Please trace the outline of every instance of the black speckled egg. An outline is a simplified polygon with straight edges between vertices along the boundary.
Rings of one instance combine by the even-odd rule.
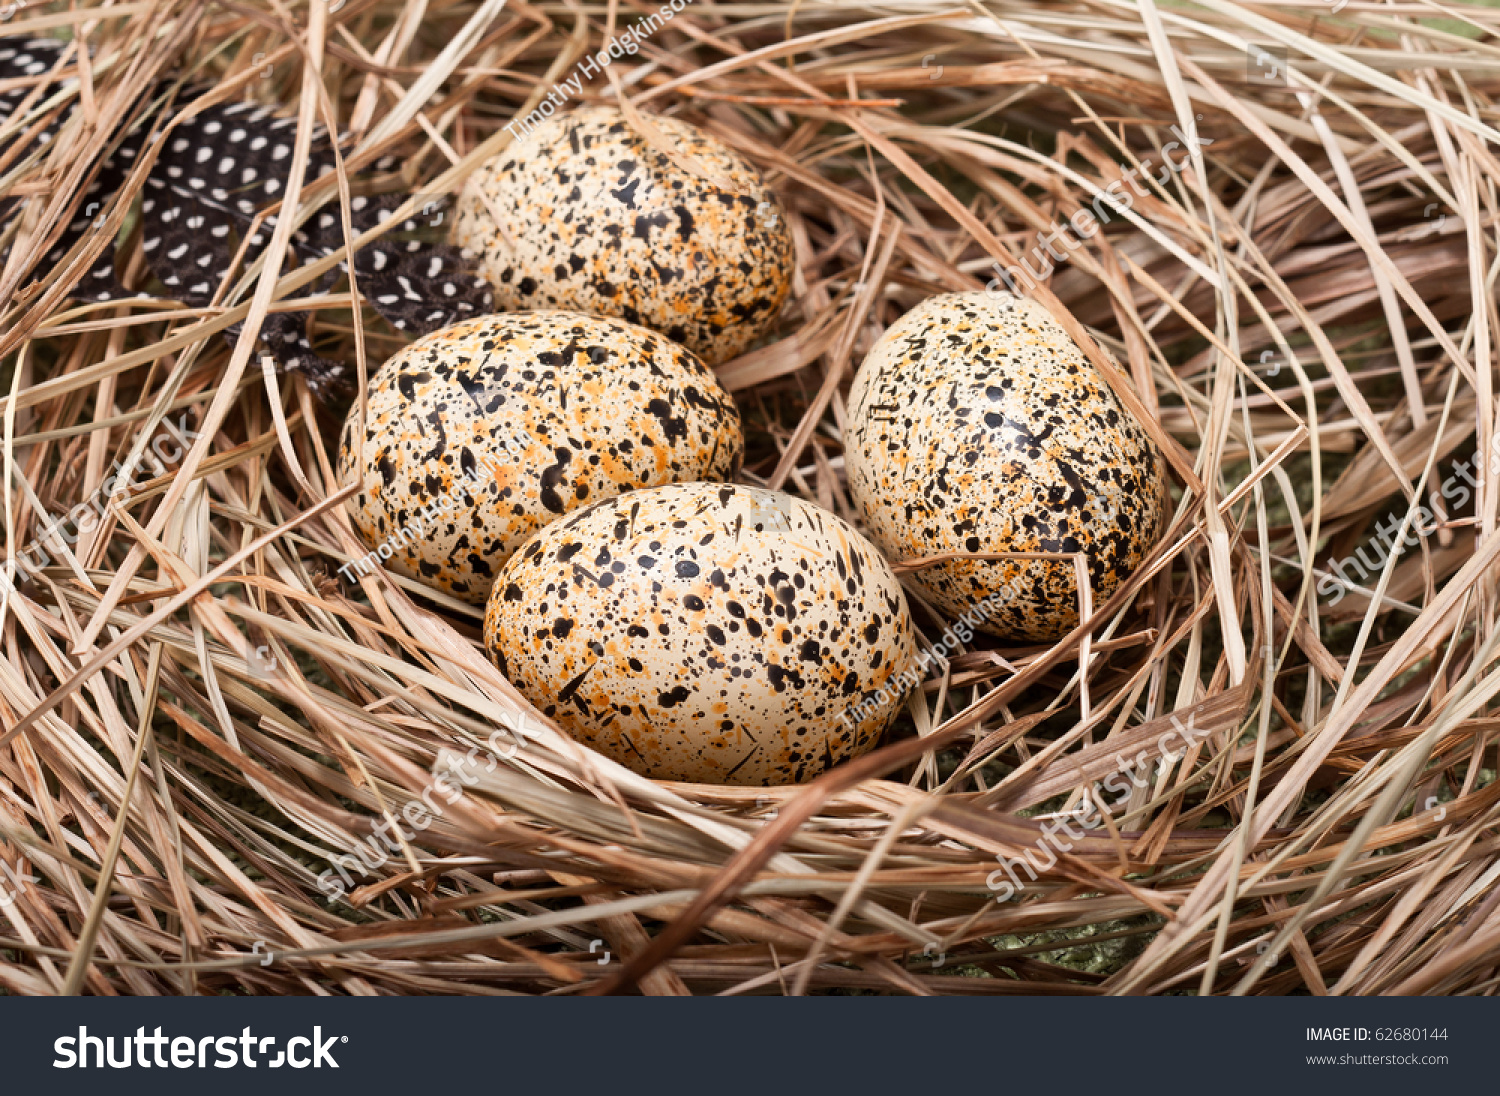
[[[536,706],[589,746],[649,778],[766,786],[802,782],[873,747],[915,679],[915,633],[898,579],[873,545],[838,517],[787,495],[739,486],[701,483],[659,487],[614,497],[554,523],[520,549],[502,570],[487,608],[484,639],[501,670]]]
[[[1060,326],[1035,302],[985,291],[934,296],[913,309],[886,331],[867,356],[851,388],[845,449],[849,487],[874,539],[894,560],[950,553],[1086,553],[1095,607],[1138,566],[1161,533],[1167,499],[1163,461],[1147,434]],[[911,577],[936,604],[954,616],[970,613],[992,598],[978,625],[994,635],[1023,642],[1056,639],[1078,623],[1077,585],[1072,560],[956,560],[918,570]]]
[[[732,397],[694,355],[654,332],[619,320],[559,311],[490,316],[457,324],[412,343],[386,362],[370,382],[366,431],[356,442],[358,404],[343,427],[340,480],[361,483],[349,506],[356,526],[386,567],[476,604],[484,603],[499,567],[526,538],[565,513],[623,491],[670,482],[728,478],[737,470],[743,451],[741,420]]]
[[[730,192],[652,149],[614,107],[586,107],[545,121],[471,176],[458,203],[453,241],[474,253],[502,308],[567,308],[621,317],[666,334],[714,365],[740,354],[775,319],[790,288],[794,266],[792,241],[783,211],[755,168],[718,140],[685,123],[653,115],[655,129],[715,176],[735,184]],[[496,216],[509,232],[497,230]]]

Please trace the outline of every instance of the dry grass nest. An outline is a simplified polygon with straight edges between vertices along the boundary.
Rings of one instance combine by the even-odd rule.
[[[298,149],[321,121],[349,135],[340,169],[296,196],[304,213],[367,191],[450,194],[577,63],[658,7],[637,2],[143,0],[108,8],[12,5],[3,33],[88,42],[0,136],[61,118],[46,148],[0,164],[0,196],[25,199],[5,223],[0,279],[6,558],[14,562],[55,517],[98,495],[110,467],[185,419],[196,436],[160,476],[142,478],[35,574],[0,591],[0,986],[12,994],[321,993],[1492,994],[1500,984],[1500,788],[1496,782],[1497,502],[1495,392],[1500,10],[1424,0],[1123,2],[691,3],[582,95],[685,118],[758,164],[790,216],[799,267],[791,299],[767,339],[718,371],[747,415],[746,481],[786,489],[852,520],[840,445],[849,377],[879,333],[925,296],[980,287],[1133,166],[1180,162],[1032,291],[1144,415],[1172,470],[1170,529],[1134,577],[1056,645],[1018,649],[978,636],[931,673],[877,750],[800,787],[754,789],[651,782],[577,745],[528,705],[484,656],[476,610],[384,573],[345,583],[335,572],[368,549],[353,536],[331,464],[340,414],[314,400],[302,375],[268,368],[252,337],[275,311],[307,310],[317,353],[367,375],[407,340],[348,289],[317,282],[344,253],[315,261],[274,245],[195,310],[166,299],[142,263],[139,215],[146,165],[140,162],[61,262],[43,261],[113,134],[160,81],[185,76],[294,116]],[[524,712],[529,734],[427,826],[380,857],[375,828],[428,788],[436,772]],[[1070,838],[1055,823],[1179,723],[1193,744],[1165,766],[1139,765],[1102,826]],[[114,246],[120,279],[143,298],[83,305],[73,287]],[[333,902],[318,879],[363,845],[374,862]],[[950,623],[912,599],[928,643]],[[998,867],[1032,850],[1014,895]],[[1405,552],[1377,549],[1394,516]],[[1461,463],[1474,485],[1444,494]],[[357,174],[389,151],[399,167]]]

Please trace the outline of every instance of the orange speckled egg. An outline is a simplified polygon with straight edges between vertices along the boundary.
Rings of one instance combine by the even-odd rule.
[[[659,487],[610,498],[547,527],[513,556],[498,578],[485,617],[485,641],[502,672],[539,708],[584,743],[645,776],[659,779],[760,786],[802,782],[873,747],[914,679],[915,633],[899,582],[876,548],[839,517],[786,495],[742,486],[701,483]]]
[[[790,288],[794,266],[792,241],[783,210],[754,167],[719,141],[682,122],[654,115],[650,124],[708,171],[690,172],[649,146],[615,107],[585,107],[543,122],[469,177],[457,207],[453,241],[474,253],[502,308],[569,308],[627,319],[666,334],[714,365],[741,354],[775,319]],[[717,187],[705,174],[733,183],[734,191]]]
[[[569,511],[627,490],[671,482],[727,478],[737,470],[743,453],[742,423],[733,399],[697,357],[653,331],[615,319],[556,311],[490,316],[458,323],[410,344],[385,363],[369,384],[367,428],[357,440],[359,405],[351,409],[341,439],[340,478],[361,485],[349,503],[355,526],[388,568],[478,605],[484,602],[499,568],[521,543],[543,526]]]
[[[1139,565],[1160,534],[1167,499],[1163,461],[1145,431],[1048,311],[1034,302],[999,293],[973,292],[934,296],[910,311],[882,335],[863,363],[851,388],[845,450],[850,491],[874,540],[893,560],[950,553],[1086,553],[1095,607]],[[949,561],[917,571],[911,577],[936,604],[954,616],[971,613],[990,599],[999,599],[978,614],[980,628],[1013,641],[1048,641],[1059,637],[1079,622],[1075,564],[1070,560]]]

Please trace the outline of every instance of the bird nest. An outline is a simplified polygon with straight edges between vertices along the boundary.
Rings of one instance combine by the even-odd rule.
[[[0,985],[12,993],[740,993],[1078,994],[1491,993],[1500,982],[1500,787],[1495,780],[1497,472],[1495,380],[1500,9],[1416,2],[1086,2],[690,3],[639,35],[655,4],[357,0],[295,5],[151,0],[114,9],[10,4],[3,34],[66,43],[38,71],[9,75],[0,168],[6,576],[0,596]],[[339,268],[351,249],[438,218],[467,175],[513,140],[507,127],[613,40],[620,55],[578,97],[690,120],[758,166],[786,209],[799,263],[791,299],[764,341],[717,370],[747,421],[744,482],[786,490],[854,522],[841,449],[851,374],[883,329],[923,298],[1009,278],[1059,320],[1149,429],[1171,468],[1171,522],[1142,567],[1055,645],[948,642],[878,748],[801,786],[745,788],[650,781],[577,744],[525,701],[484,654],[480,610],[386,571],[349,572],[362,556],[335,473],[341,369],[355,390],[408,339]],[[171,291],[145,249],[152,174],[173,134],[209,102],[272,107],[297,165],[327,130],[341,135],[331,169],[259,204],[268,242],[195,299]],[[951,634],[949,622],[912,592],[924,644]],[[299,246],[320,209],[339,218],[327,247]],[[306,332],[306,355],[272,354],[271,333]],[[102,268],[122,290],[96,298],[86,280]],[[361,228],[370,195],[395,216]],[[1104,193],[1127,211],[1089,224]]]

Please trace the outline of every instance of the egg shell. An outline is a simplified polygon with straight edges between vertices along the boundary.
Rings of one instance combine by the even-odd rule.
[[[567,308],[620,317],[658,330],[715,365],[742,353],[775,319],[790,288],[794,266],[793,245],[783,210],[754,167],[718,140],[678,120],[653,115],[651,122],[677,149],[736,187],[727,191],[652,149],[614,107],[586,107],[545,121],[471,174],[457,204],[453,241],[474,253],[502,308]]]
[[[484,639],[499,667],[532,702],[577,738],[640,774],[657,779],[760,786],[802,782],[873,747],[914,681],[915,633],[900,583],[875,547],[839,517],[784,494],[736,485],[683,484],[638,491],[607,500],[551,525],[516,553],[500,574],[486,612]]]
[[[726,478],[737,471],[743,452],[742,422],[732,397],[694,355],[654,332],[616,319],[557,311],[490,316],[456,324],[412,343],[386,362],[369,384],[367,429],[356,446],[359,406],[352,407],[343,430],[339,475],[361,486],[348,505],[356,527],[371,548],[391,545],[385,567],[478,605],[484,603],[500,565],[539,528],[572,510],[626,490],[671,482]],[[443,498],[453,503],[446,514],[429,510]]]
[[[866,357],[851,388],[845,450],[849,488],[873,539],[893,560],[954,553],[1086,553],[1095,608],[1139,565],[1160,534],[1167,500],[1164,463],[1146,432],[1058,323],[1036,302],[984,291],[941,295],[920,303],[886,331]],[[937,605],[956,618],[997,597],[1002,607],[985,613],[979,627],[1002,638],[1036,643],[1056,639],[1078,623],[1077,584],[1072,560],[954,560],[912,572],[911,579]]]

